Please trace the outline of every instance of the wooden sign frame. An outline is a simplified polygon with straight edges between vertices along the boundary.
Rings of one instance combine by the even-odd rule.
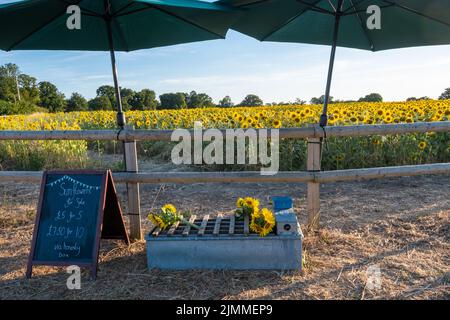
[[[97,274],[99,249],[100,247],[100,238],[105,239],[121,239],[125,241],[128,246],[130,242],[126,231],[121,208],[117,195],[116,190],[111,171],[107,170],[56,170],[54,171],[45,171],[42,178],[39,199],[32,240],[30,253],[27,266],[26,277],[31,279],[33,266],[64,266],[75,265],[90,268],[91,279],[95,280]],[[95,235],[92,254],[92,261],[88,263],[84,262],[68,261],[44,261],[34,260],[37,239],[38,235],[47,180],[47,177],[52,174],[69,175],[102,175],[102,179],[99,203],[99,209],[97,215],[97,225],[95,231]]]

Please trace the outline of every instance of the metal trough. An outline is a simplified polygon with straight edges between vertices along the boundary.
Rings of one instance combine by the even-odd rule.
[[[163,231],[156,227],[146,236],[148,267],[151,268],[180,270],[193,269],[224,269],[245,270],[249,269],[296,270],[301,270],[302,264],[302,240],[303,236],[294,213],[287,211],[283,213],[276,213],[277,227],[267,237],[262,237],[250,231],[248,218],[243,221],[236,221],[234,215],[226,216],[219,215],[215,218],[211,218],[207,215],[197,220],[196,216],[191,216],[190,221],[200,226],[199,230],[184,224],[175,224],[170,229]],[[280,228],[281,223],[291,227]]]

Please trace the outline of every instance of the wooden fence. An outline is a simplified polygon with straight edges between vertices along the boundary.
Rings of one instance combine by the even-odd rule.
[[[326,137],[341,137],[436,132],[450,132],[450,121],[421,123],[350,126],[338,126],[322,128],[315,126],[300,128],[286,128],[278,129],[280,138],[307,139],[307,171],[281,172],[274,175],[262,175],[257,172],[139,172],[137,162],[136,141],[171,141],[172,130],[135,130],[129,126],[122,130],[92,130],[70,131],[0,131],[0,140],[85,140],[89,141],[104,140],[116,140],[124,142],[126,162],[126,172],[113,173],[115,181],[127,183],[128,207],[128,212],[130,219],[130,237],[134,239],[142,239],[140,211],[139,183],[221,183],[225,182],[244,183],[254,182],[267,183],[307,183],[307,206],[309,227],[315,229],[319,227],[320,200],[319,193],[320,183],[354,180],[372,179],[390,177],[450,173],[450,163],[357,169],[326,171],[321,171],[320,163],[321,155],[321,138]],[[0,182],[8,181],[38,183],[42,176],[42,172],[0,171]],[[273,129],[268,129],[268,135]]]

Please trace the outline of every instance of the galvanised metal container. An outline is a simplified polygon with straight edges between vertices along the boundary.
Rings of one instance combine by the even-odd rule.
[[[249,223],[248,218],[243,221],[235,221],[234,215],[223,217],[220,214],[217,218],[211,219],[206,215],[202,220],[192,216],[190,221],[199,225],[201,229],[196,229],[184,224],[173,225],[168,231],[162,231],[157,228],[154,229],[146,236],[148,267],[151,268],[182,270],[191,269],[224,269],[245,270],[252,269],[301,270],[302,264],[302,241],[303,237],[294,212],[289,213],[285,212],[281,215],[276,214],[277,220],[280,216],[280,223],[288,223],[292,227],[286,232],[277,232],[277,228],[266,237],[262,237],[249,231]]]

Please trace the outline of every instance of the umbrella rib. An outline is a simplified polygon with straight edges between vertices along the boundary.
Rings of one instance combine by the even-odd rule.
[[[115,18],[127,15],[129,15],[143,11],[151,9],[153,9],[154,8],[145,7],[143,8],[141,8],[137,9],[122,13],[118,14],[117,13],[122,10],[120,10],[112,16]]]
[[[423,17],[431,20],[445,25],[449,27],[450,27],[450,23],[448,23],[438,19],[422,13],[416,10],[399,4],[393,1],[386,0],[382,0],[382,1],[390,4],[400,8],[409,12],[414,13]]]
[[[198,28],[216,36],[222,39],[226,38],[225,37],[200,25],[183,17],[169,11],[161,8],[155,5],[154,5],[147,3],[143,3],[148,6],[150,7],[148,8],[153,8],[164,13],[168,15],[176,18],[181,20]]]
[[[297,0],[297,2],[299,2],[310,7],[305,10],[305,11],[314,9],[318,11],[319,12],[326,14],[334,15],[336,13],[325,9],[318,6],[317,5],[318,2],[320,2],[320,0],[315,2],[316,3],[311,3],[301,0]],[[330,4],[334,10],[335,9],[333,5],[330,2]]]
[[[308,11],[312,10],[312,6],[313,7],[316,8],[316,4],[321,0],[316,1],[315,4],[309,3],[304,2],[300,0],[296,0],[302,4],[306,4],[310,6],[310,8],[306,8],[297,14],[286,21],[282,23],[273,29],[263,37],[262,36],[261,41],[265,41],[268,37],[272,36],[273,34],[289,24],[303,14]],[[318,12],[327,14],[331,14],[335,15],[333,13],[322,8],[319,8],[323,10],[324,11],[318,11]]]
[[[370,45],[372,50],[375,50],[375,47],[373,42],[365,27],[364,28],[364,23],[361,17],[357,11],[357,8],[356,8],[353,0],[349,0],[351,4],[360,23],[361,27],[362,28],[365,35]]]
[[[98,13],[92,10],[84,8],[78,5],[84,0],[81,0],[77,5],[79,6],[80,10],[85,11],[86,13],[84,14],[89,15],[97,17],[101,17],[102,16]],[[72,4],[67,2],[68,1],[62,0],[58,0],[63,3],[64,3],[69,6],[74,4]],[[86,14],[87,13],[89,13],[89,14]]]
[[[362,4],[364,2],[369,0],[361,0],[357,2],[353,2],[352,0],[352,5],[348,7],[348,8],[343,11],[342,15],[346,15],[348,11],[349,11],[354,8],[358,5]]]
[[[341,15],[343,16],[348,16],[361,13],[366,13],[366,10],[355,10],[354,12],[350,12],[347,10]],[[385,4],[387,5],[379,6],[381,10],[382,9],[383,9],[395,6],[394,4]],[[352,8],[354,7],[350,7],[350,9]]]
[[[117,10],[117,11],[112,14],[114,16],[118,16],[122,15],[120,13],[125,10],[131,6],[132,6],[136,3],[135,2],[131,2],[121,8]]]
[[[38,32],[47,26],[58,18],[66,12],[67,8],[64,8],[64,11],[63,11],[59,14],[56,15],[49,20],[44,23],[34,30],[11,45],[6,51],[10,51],[28,38],[37,32]],[[78,5],[82,0],[79,0],[76,4]]]

